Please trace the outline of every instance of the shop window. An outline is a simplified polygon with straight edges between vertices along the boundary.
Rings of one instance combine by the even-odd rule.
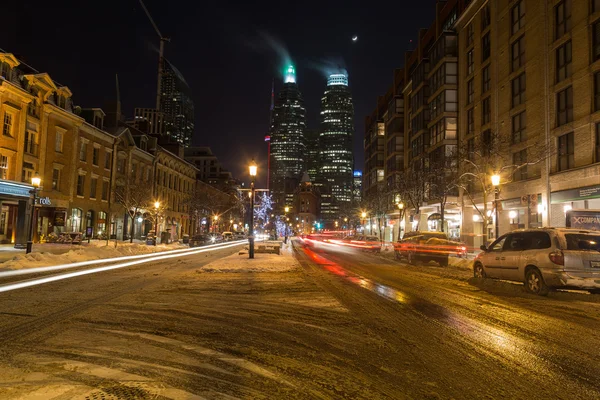
[[[72,210],[71,217],[71,222],[72,232],[81,232],[82,222],[82,217],[83,213],[81,209],[77,208],[73,208]]]
[[[102,236],[106,234],[106,227],[107,213],[102,211],[100,211],[99,213],[98,211],[98,216],[96,225],[97,233],[98,236]]]
[[[93,235],[94,212],[93,210],[88,210],[86,214],[85,235],[87,237],[92,237]]]

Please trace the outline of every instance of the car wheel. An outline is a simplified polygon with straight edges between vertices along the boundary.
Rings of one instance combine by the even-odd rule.
[[[542,275],[537,268],[531,268],[527,270],[526,275],[525,285],[527,290],[531,293],[538,295],[547,295],[549,290],[543,279]]]
[[[483,264],[477,263],[474,266],[474,277],[478,279],[484,279],[486,278],[486,274],[482,265]]]

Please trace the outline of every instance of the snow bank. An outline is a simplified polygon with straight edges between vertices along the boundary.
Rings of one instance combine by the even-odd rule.
[[[232,273],[255,272],[284,272],[293,270],[299,268],[300,265],[293,255],[291,240],[286,244],[281,243],[281,255],[273,254],[255,253],[255,259],[248,259],[247,246],[244,250],[230,256],[222,258],[206,265],[195,272],[202,273],[210,272],[219,273]]]
[[[459,269],[472,270],[473,268],[473,260],[468,259],[464,258],[453,257],[449,257],[449,266],[451,266]]]
[[[100,259],[134,255],[146,254],[189,247],[177,243],[168,245],[149,246],[144,244],[118,242],[116,249],[112,241],[107,247],[105,241],[95,241],[88,244],[73,246],[68,246],[72,249],[60,254],[54,254],[50,251],[65,251],[59,247],[51,248],[52,244],[47,245],[39,252],[41,246],[34,246],[35,252],[26,255],[22,254],[15,256],[13,259],[0,264],[0,270],[14,270],[72,263]],[[48,251],[44,251],[47,247]]]

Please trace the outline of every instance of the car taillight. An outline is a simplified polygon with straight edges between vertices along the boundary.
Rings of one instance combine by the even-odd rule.
[[[552,263],[559,265],[564,265],[564,254],[561,252],[563,251],[557,251],[549,253],[549,258]]]
[[[460,247],[460,249],[462,252],[466,252],[467,248],[463,246],[464,247]]]

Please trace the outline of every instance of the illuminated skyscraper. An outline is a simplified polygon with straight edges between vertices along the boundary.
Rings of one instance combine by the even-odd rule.
[[[305,146],[304,137],[306,121],[306,113],[302,96],[297,85],[294,65],[289,65],[284,74],[284,85],[275,102],[272,117],[270,136],[271,153],[270,158],[270,166],[271,170],[269,186],[277,208],[282,208],[286,205],[293,206],[294,191],[299,183],[305,168]]]
[[[353,177],[353,147],[354,125],[354,111],[351,94],[348,85],[348,74],[336,73],[329,76],[326,89],[321,101],[321,110],[319,143],[320,153],[320,172],[319,177],[323,182],[325,187],[321,194],[321,217],[327,222],[338,218],[340,207],[352,201]]]
[[[165,59],[164,62],[161,87],[162,92],[161,101],[161,110],[164,115],[164,123],[163,134],[168,136],[173,140],[187,147],[191,145],[192,136],[194,129],[194,104],[191,98],[191,91],[187,83],[182,75],[170,62]]]

